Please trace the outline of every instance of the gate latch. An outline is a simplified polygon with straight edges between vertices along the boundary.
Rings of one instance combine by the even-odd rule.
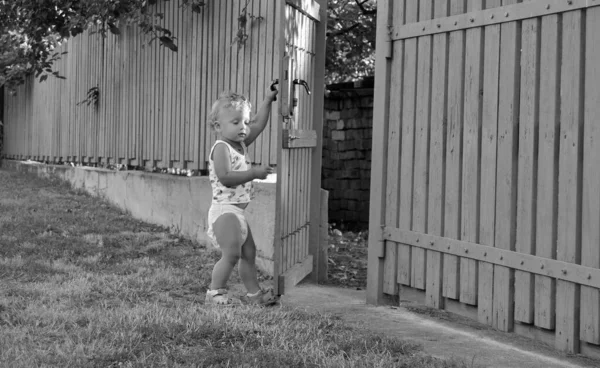
[[[309,86],[307,82],[305,80],[299,79],[295,79],[292,81],[293,85],[303,85],[308,95],[311,95],[311,91]],[[293,91],[293,95],[294,95],[292,103],[293,103],[293,108],[297,107],[298,103],[298,98],[295,97],[295,93]]]

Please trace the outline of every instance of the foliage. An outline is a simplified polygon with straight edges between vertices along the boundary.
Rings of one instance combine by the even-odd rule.
[[[372,76],[374,72],[376,27],[376,0],[328,0],[328,19],[326,66],[327,83],[344,82],[355,80],[365,76]]]
[[[62,56],[55,51],[58,45],[94,26],[103,37],[109,32],[119,35],[119,27],[124,24],[137,24],[145,33],[150,34],[151,41],[158,40],[160,44],[177,52],[176,38],[170,31],[160,25],[163,14],[157,12],[154,6],[159,0],[0,0],[0,85],[5,85],[10,89],[24,82],[26,76],[33,73],[43,81],[50,75],[63,79],[52,67],[53,63]],[[376,0],[328,0],[328,39],[326,63],[328,83],[354,80],[364,76],[373,74],[375,38]],[[245,7],[238,20],[239,29],[236,37],[239,47],[243,46],[247,38],[245,26],[249,16]],[[195,12],[201,12],[205,4],[205,0],[182,0],[183,8]]]
[[[94,25],[98,26],[99,32],[105,36],[107,31],[119,35],[119,25],[124,24],[136,24],[146,33],[151,34],[152,40],[157,39],[164,46],[177,52],[174,38],[169,30],[160,26],[159,21],[164,15],[157,12],[153,6],[159,0],[0,0],[0,85],[4,84],[10,88],[22,83],[27,75],[33,73],[43,81],[50,74],[60,78],[59,73],[52,70],[52,63],[62,56],[53,50],[68,38],[76,36]],[[201,0],[183,0],[183,6],[199,13],[205,3]]]
[[[361,232],[355,233],[350,231],[344,232],[334,228],[330,225],[328,240],[328,283],[336,286],[360,289],[365,289],[367,284],[367,266],[368,236],[368,232]]]

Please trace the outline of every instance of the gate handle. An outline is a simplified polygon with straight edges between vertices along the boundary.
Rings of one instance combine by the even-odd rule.
[[[307,82],[304,80],[298,79],[294,79],[293,82],[294,85],[300,85],[304,86],[308,95],[311,95],[311,91],[309,87]]]
[[[270,86],[270,90],[273,91],[277,90],[278,89],[274,86],[278,84],[279,84],[279,79],[274,79],[276,80],[273,80]],[[277,101],[277,97],[276,95],[273,101]]]

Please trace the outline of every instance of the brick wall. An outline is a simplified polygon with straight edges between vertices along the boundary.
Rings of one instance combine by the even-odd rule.
[[[347,83],[327,86],[328,93],[325,100],[325,114],[323,156],[322,187],[329,191],[329,223],[335,223],[337,228],[355,230],[368,229],[370,189],[370,178],[372,134],[373,98],[373,89],[370,80],[362,83]]]

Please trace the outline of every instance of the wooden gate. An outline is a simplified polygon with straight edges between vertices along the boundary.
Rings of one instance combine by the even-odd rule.
[[[598,354],[600,341],[600,123],[600,9],[598,0],[417,0],[379,0],[378,5],[377,67],[374,118],[369,255],[368,302],[379,303],[384,294],[397,295],[406,290],[420,290],[426,304],[442,309],[452,303],[475,311],[478,320],[499,329],[552,339],[558,349]]]
[[[325,29],[326,23],[326,1],[302,0],[286,0],[286,5],[281,9],[280,50],[281,60],[279,82],[280,86],[278,135],[281,139],[278,148],[277,210],[274,246],[274,265],[275,287],[278,295],[282,295],[286,289],[295,285],[313,271],[313,263],[317,264],[319,240],[321,155],[322,119],[323,121]]]

